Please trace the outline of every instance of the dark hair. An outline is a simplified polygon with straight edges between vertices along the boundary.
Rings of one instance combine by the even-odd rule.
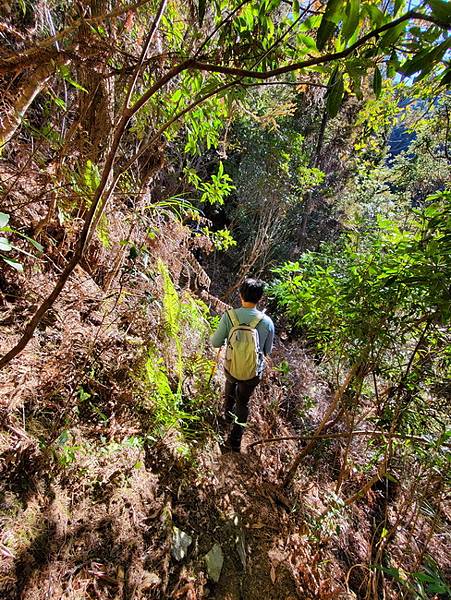
[[[243,300],[247,302],[256,303],[260,300],[263,295],[264,289],[264,282],[260,280],[251,278],[246,278],[243,282],[240,287],[240,294]]]

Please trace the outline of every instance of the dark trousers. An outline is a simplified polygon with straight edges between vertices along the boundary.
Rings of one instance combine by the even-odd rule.
[[[243,425],[247,422],[249,411],[248,404],[251,396],[256,386],[260,383],[261,379],[259,376],[249,380],[243,381],[237,380],[226,371],[225,372],[226,381],[225,386],[225,398],[224,411],[226,419],[234,422],[230,436],[230,443],[232,447],[239,449],[244,431]]]

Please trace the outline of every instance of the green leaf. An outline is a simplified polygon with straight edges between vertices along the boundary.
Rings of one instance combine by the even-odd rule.
[[[451,593],[451,588],[450,588],[443,582],[434,582],[433,584],[427,585],[427,592],[430,594],[440,594],[442,595]]]
[[[353,83],[353,90],[357,98],[360,100],[363,98],[363,95],[361,87],[362,74],[359,69],[354,66],[355,65],[347,64],[347,70],[349,75]]]
[[[400,10],[404,6],[405,2],[405,0],[395,0],[394,5],[394,16],[396,16]]]
[[[0,255],[3,260],[9,265],[15,269],[20,272],[23,272],[23,265],[14,259],[8,258],[2,255]]]
[[[80,84],[70,77],[68,76],[64,79],[74,87],[79,90],[85,93],[89,93],[87,92],[89,91]]]
[[[365,4],[364,7],[374,26],[379,28],[383,24],[385,19],[385,15],[377,6],[370,4]]]
[[[0,228],[6,227],[10,219],[10,215],[6,213],[0,212]]]
[[[198,15],[199,25],[202,26],[205,14],[206,8],[206,0],[199,0],[198,11]]]
[[[43,252],[44,251],[44,247],[38,242],[32,238],[24,234],[16,232],[21,236],[21,237],[25,239],[35,247],[39,252]]]
[[[299,29],[300,32],[305,32],[310,31],[318,27],[320,23],[322,18],[321,15],[313,15],[300,24]]]
[[[7,252],[11,250],[12,248],[11,244],[9,242],[6,238],[2,237],[0,237],[0,249],[1,251],[5,251]]]
[[[58,97],[50,93],[50,95],[54,103],[63,110],[66,111],[67,109],[67,107],[65,101]]]
[[[304,45],[307,49],[312,50],[316,50],[316,41],[310,36],[304,34],[300,34],[297,36],[298,44],[300,45]]]
[[[414,56],[412,59],[408,60],[400,67],[400,71],[406,76],[410,76],[421,70],[430,64],[429,56],[431,52],[424,50],[423,51]]]
[[[376,66],[374,71],[373,82],[373,88],[375,95],[377,99],[380,97],[382,86],[382,76],[379,68]]]
[[[338,67],[334,71],[330,80],[328,93],[327,97],[326,108],[330,118],[334,118],[338,113],[341,106],[343,100],[344,90],[344,84],[343,77],[342,73],[338,73]]]
[[[451,47],[451,38],[449,38],[436,47],[431,50],[423,50],[417,54],[411,59],[407,61],[401,66],[400,70],[404,75],[409,76],[421,71],[423,75],[431,70],[435,63],[441,60],[446,51]]]
[[[451,3],[440,0],[428,0],[428,3],[431,8],[432,15],[441,21],[445,23],[449,24],[451,17]]]
[[[387,567],[381,566],[382,567],[377,566],[377,568],[379,568],[385,573],[393,577],[397,581],[401,581],[399,569],[391,567]]]
[[[179,87],[173,94],[171,98],[171,101],[175,104],[176,104],[181,100],[183,92],[182,91]]]
[[[217,543],[215,543],[209,552],[205,555],[204,559],[206,563],[208,573],[210,577],[213,581],[218,582],[220,577],[224,561],[223,552],[221,546]]]
[[[100,180],[100,174],[98,168],[89,158],[86,163],[83,175],[84,184],[86,188],[89,192],[93,193],[99,184]]]
[[[385,32],[382,36],[379,43],[380,47],[385,48],[390,46],[394,44],[399,38],[405,30],[406,24],[403,22]]]
[[[63,430],[59,437],[57,438],[56,442],[59,446],[63,446],[68,442],[70,438],[70,434],[68,430]]]
[[[450,85],[451,83],[451,67],[444,72],[444,74],[441,79],[440,82],[441,85]]]
[[[387,61],[386,69],[387,77],[392,78],[395,76],[396,72],[399,67],[399,59],[396,53],[396,52],[393,51],[388,62]]]
[[[341,0],[329,0],[324,14],[321,21],[319,28],[318,28],[316,44],[318,49],[321,50],[324,48],[327,42],[332,36],[335,30],[336,26],[334,19],[339,10],[341,6]]]
[[[277,8],[281,4],[281,0],[269,0],[267,9],[269,13],[271,11],[272,11]]]
[[[246,24],[247,30],[252,31],[254,27],[254,16],[252,11],[252,7],[248,6],[246,12],[245,10],[243,14]]]
[[[63,65],[59,68],[59,72],[63,79],[69,83],[74,87],[86,93],[88,93],[88,91],[71,77],[71,73],[69,68],[67,65]]]
[[[434,583],[436,582],[436,578],[428,574],[419,572],[415,572],[411,574],[416,580],[424,582]]]
[[[345,40],[349,40],[354,33],[357,27],[359,22],[360,6],[360,0],[349,0],[346,9],[346,18],[344,21],[342,32],[342,35]]]
[[[390,481],[394,483],[395,483],[399,484],[399,480],[394,476],[390,473],[387,472],[386,474],[386,478]]]

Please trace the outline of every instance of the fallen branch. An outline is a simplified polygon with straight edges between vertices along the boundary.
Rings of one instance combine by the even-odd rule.
[[[258,445],[282,441],[305,441],[327,439],[335,439],[358,436],[388,437],[393,438],[413,441],[421,443],[425,443],[429,444],[433,440],[419,436],[399,434],[390,434],[392,433],[376,430],[356,430],[356,431],[314,435],[286,436],[260,439],[248,445],[246,449],[251,449]],[[442,445],[451,446],[451,443],[445,443]]]
[[[299,465],[302,460],[312,449],[315,445],[318,437],[330,421],[330,418],[337,408],[345,392],[358,373],[363,367],[364,360],[360,362],[356,362],[349,371],[344,382],[335,393],[333,399],[322,418],[322,419],[315,431],[312,438],[305,448],[302,450],[293,462],[286,475],[283,481],[283,487],[287,487],[293,479]]]

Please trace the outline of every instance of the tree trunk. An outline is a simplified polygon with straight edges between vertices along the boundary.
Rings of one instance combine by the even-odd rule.
[[[307,195],[304,205],[304,209],[298,237],[298,246],[302,251],[305,247],[306,235],[309,218],[313,207],[314,196],[314,192],[312,189]],[[318,168],[320,164],[321,153],[323,145],[325,131],[328,119],[328,114],[325,106],[323,114],[322,120],[316,146],[315,153],[311,162],[311,168]]]
[[[12,108],[6,115],[0,124],[0,152],[5,145],[9,142],[19,127],[26,112],[35,98],[44,88],[49,79],[54,73],[59,65],[63,64],[63,59],[44,64],[36,69],[34,73],[30,78],[26,77],[26,83],[17,91],[17,98]]]
[[[89,25],[84,25],[80,28],[79,37],[80,47],[88,48],[89,52],[77,72],[77,81],[87,92],[79,91],[79,117],[81,124],[80,134],[76,143],[80,153],[81,166],[85,164],[87,160],[91,160],[95,165],[101,162],[108,153],[111,144],[114,127],[114,79],[106,76],[104,72],[108,66],[108,58],[99,46],[100,37],[94,33]],[[91,0],[90,5],[92,19],[109,12],[110,4],[109,0]]]

